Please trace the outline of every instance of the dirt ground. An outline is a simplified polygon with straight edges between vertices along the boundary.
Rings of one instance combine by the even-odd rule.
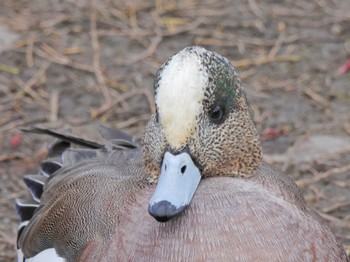
[[[338,69],[350,56],[350,1],[344,0],[282,1],[254,0],[244,1],[156,0],[152,1],[136,0],[123,1],[113,0],[94,1],[54,0],[2,0],[0,11],[0,261],[14,261],[17,224],[17,218],[14,207],[14,200],[28,194],[22,181],[23,174],[36,172],[38,162],[45,157],[48,139],[35,135],[24,135],[19,132],[18,127],[39,124],[58,129],[72,127],[75,134],[91,137],[99,123],[104,123],[140,136],[153,110],[153,78],[158,67],[168,57],[188,45],[200,45],[228,57],[240,72],[263,141],[265,160],[291,175],[303,190],[306,200],[327,220],[346,248],[350,248],[350,74],[339,74]]]

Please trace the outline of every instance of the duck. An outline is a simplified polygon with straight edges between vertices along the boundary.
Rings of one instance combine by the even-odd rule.
[[[56,137],[46,159],[41,162],[38,174],[24,176],[24,180],[32,195],[31,199],[16,199],[16,207],[20,220],[17,245],[19,261],[231,261],[349,261],[343,247],[324,220],[305,201],[300,190],[289,176],[273,168],[263,161],[261,143],[239,75],[227,58],[198,46],[190,46],[183,49],[167,59],[157,72],[154,83],[155,109],[141,139],[129,135],[119,130],[102,126],[99,131],[105,142],[96,142],[72,134],[39,127],[24,128],[23,131]]]

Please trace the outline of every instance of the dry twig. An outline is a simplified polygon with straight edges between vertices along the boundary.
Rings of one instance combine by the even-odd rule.
[[[134,96],[140,94],[140,90],[135,90],[131,91],[127,92],[129,93],[122,94],[112,101],[111,103],[102,105],[100,108],[91,110],[91,115],[93,118],[97,118],[104,114],[110,110],[118,104],[124,101],[129,98]]]
[[[315,103],[319,105],[325,109],[329,109],[330,107],[330,102],[317,93],[312,89],[310,88],[308,88],[304,90],[304,94],[311,98]]]
[[[162,36],[157,35],[152,39],[150,44],[147,49],[139,54],[134,56],[128,60],[125,64],[130,65],[139,61],[145,59],[150,56],[154,53],[158,46],[161,42],[163,38]]]
[[[100,46],[98,38],[97,29],[97,19],[96,0],[93,0],[92,3],[90,15],[90,30],[91,28],[90,34],[93,52],[93,70],[99,85],[98,85],[102,92],[107,103],[107,104],[111,103],[111,99],[110,92],[107,86],[106,85],[106,81],[101,69],[100,62]]]
[[[284,55],[286,56],[268,57],[269,56],[255,58],[251,58],[239,60],[232,60],[231,62],[235,67],[239,68],[243,68],[254,65],[259,65],[266,64],[274,62],[295,62],[299,61],[299,56],[291,55]]]
[[[30,35],[27,41],[26,55],[26,59],[27,65],[29,68],[33,67],[34,63],[33,60],[33,56],[34,40],[35,42],[33,34],[30,34]]]
[[[43,107],[47,109],[49,108],[46,101],[36,92],[32,88],[43,78],[51,64],[50,62],[45,62],[31,79],[24,83],[19,79],[15,79],[15,80],[20,87],[21,85],[21,91],[23,91],[32,97],[32,98],[37,100]]]
[[[310,186],[310,185],[329,178],[332,176],[347,172],[349,172],[350,170],[350,164],[341,167],[337,167],[333,168],[310,179],[303,179],[296,181],[296,183],[299,187],[303,187]]]
[[[269,52],[267,56],[270,58],[272,58],[276,57],[277,54],[282,46],[282,44],[283,44],[286,37],[285,31],[284,33],[283,31],[281,32],[280,33],[273,46]]]
[[[22,153],[14,153],[10,154],[0,155],[0,162],[2,162],[18,159],[24,159],[27,157]]]
[[[149,114],[143,114],[143,115],[132,117],[124,121],[119,121],[116,126],[120,129],[124,129],[129,127],[135,124],[140,122],[141,121],[149,120],[150,116]]]
[[[56,122],[58,118],[59,104],[59,92],[56,88],[52,93],[50,97],[50,110],[49,121],[52,122]]]
[[[322,212],[327,213],[333,212],[334,211],[338,209],[350,206],[350,201],[345,201],[347,202],[337,203],[336,203],[331,206],[326,207],[322,209]]]
[[[72,68],[75,69],[92,73],[94,73],[94,69],[91,66],[80,63],[73,61],[67,57],[60,54],[56,52],[54,53],[48,52],[48,49],[43,46],[48,46],[43,44],[42,49],[38,48],[34,48],[34,53],[40,57],[44,58],[54,63],[67,66]]]

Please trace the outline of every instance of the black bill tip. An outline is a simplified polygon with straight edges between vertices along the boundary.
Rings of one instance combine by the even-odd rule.
[[[172,218],[173,218],[180,214],[186,207],[187,206],[182,206],[178,208],[173,205],[168,201],[160,201],[160,202],[149,205],[148,210],[149,214],[155,218],[158,222],[166,222]]]

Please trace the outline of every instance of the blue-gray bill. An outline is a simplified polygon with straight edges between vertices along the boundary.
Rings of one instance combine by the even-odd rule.
[[[174,155],[167,151],[164,156],[161,172],[156,189],[149,203],[148,211],[158,222],[165,222],[181,213],[190,203],[201,179],[201,174],[199,168],[194,163],[188,153],[184,152],[177,155]]]

